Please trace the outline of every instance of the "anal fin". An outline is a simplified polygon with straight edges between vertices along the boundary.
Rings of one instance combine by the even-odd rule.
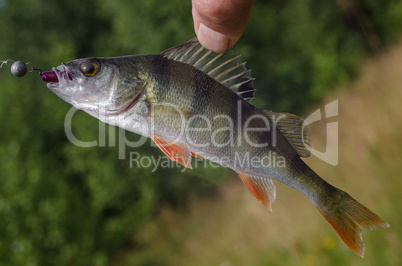
[[[167,141],[164,140],[155,136],[150,137],[152,138],[155,143],[165,155],[173,161],[175,161],[185,167],[192,169],[191,162],[191,158],[192,153],[190,152],[188,148],[183,145],[178,144],[173,142]]]
[[[272,209],[271,204],[275,201],[276,195],[276,189],[272,179],[268,178],[258,177],[247,175],[242,173],[238,173],[239,176],[245,185],[249,190],[255,198],[256,198],[271,211],[272,211]]]

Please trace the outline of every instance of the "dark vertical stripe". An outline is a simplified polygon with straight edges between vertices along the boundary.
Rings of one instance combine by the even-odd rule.
[[[167,93],[170,87],[171,79],[171,77],[169,69],[169,65],[170,61],[167,59],[159,55],[155,55],[152,61],[153,77],[156,84],[156,86],[161,93],[156,93],[154,92],[155,97],[159,97],[156,100],[159,102],[166,102],[168,94]]]
[[[236,103],[236,108],[232,110],[231,116],[235,117],[236,125],[236,133],[241,134],[237,136],[242,139],[243,144],[253,145],[256,144],[272,147],[272,123],[265,114],[244,100],[239,98]],[[245,137],[245,132],[247,132],[247,139],[252,143],[248,143]],[[258,129],[262,131],[256,131],[255,129]],[[263,147],[258,147],[259,149]]]
[[[213,86],[209,77],[202,72],[192,67],[189,72],[187,72],[190,76],[188,80],[192,83],[188,85],[192,88],[192,93],[190,106],[190,110],[196,114],[201,116],[205,115],[211,103],[211,99],[212,95],[210,89],[211,86]],[[188,124],[189,128],[207,128],[208,124],[206,120],[200,117],[195,117],[197,118],[192,118],[191,123]],[[194,140],[198,138],[201,139],[203,138],[203,133],[199,132],[193,132]],[[212,119],[214,118],[208,117],[205,119]],[[214,121],[208,121],[211,123]],[[205,143],[205,141],[202,142]]]
[[[242,117],[241,113],[239,118],[239,109],[238,109],[240,101],[241,101],[239,96],[239,99],[236,99],[235,103],[230,107],[230,118],[232,119],[233,127],[234,127],[232,133],[233,131],[233,143],[234,147],[238,147],[236,146],[240,143],[239,142],[238,138],[241,138],[242,134],[241,135],[242,129],[242,122],[238,123],[242,118]],[[244,140],[239,140],[242,141]]]
[[[211,96],[211,87],[215,81],[199,70],[194,68],[191,72],[191,77],[192,85],[194,88],[194,92],[191,103],[191,110],[197,110],[201,115],[205,114],[206,110],[209,108]]]

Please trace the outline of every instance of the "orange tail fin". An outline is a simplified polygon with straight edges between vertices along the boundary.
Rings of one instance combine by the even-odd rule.
[[[367,208],[358,202],[345,192],[340,190],[338,190],[341,194],[340,200],[325,207],[316,206],[321,213],[336,231],[338,234],[348,247],[358,255],[364,258],[364,244],[361,235],[361,230],[358,225],[359,224],[364,227],[375,231],[376,226],[383,228],[388,228],[389,224]]]

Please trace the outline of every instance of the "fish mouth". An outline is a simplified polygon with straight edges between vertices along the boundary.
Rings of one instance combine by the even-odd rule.
[[[51,71],[46,71],[41,74],[41,77],[44,82],[47,82],[47,87],[59,97],[65,101],[70,103],[74,105],[74,101],[72,99],[72,94],[67,88],[76,86],[77,81],[77,77],[63,64],[57,67],[53,67]]]
[[[52,71],[46,71],[41,74],[41,77],[43,81],[48,83],[48,87],[63,87],[67,85],[70,81],[74,81],[75,80],[75,76],[68,69],[63,63],[61,66],[52,68]]]

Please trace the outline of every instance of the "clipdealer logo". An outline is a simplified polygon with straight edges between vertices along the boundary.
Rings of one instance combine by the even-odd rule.
[[[334,121],[330,122],[326,122],[326,140],[325,151],[319,151],[311,147],[311,154],[316,157],[329,164],[335,166],[338,164],[338,160],[339,156],[338,152],[339,144],[338,121]],[[326,103],[324,110],[320,108],[316,110],[305,119],[304,126],[307,126],[318,121],[322,122],[324,120],[328,119],[338,117],[338,100],[335,100],[327,104]],[[322,113],[326,113],[323,118]]]
[[[237,152],[231,157],[227,156],[215,157],[207,157],[203,159],[196,157],[192,160],[194,168],[203,167],[209,167],[216,168],[221,166],[219,165],[234,165],[235,167],[244,169],[247,168],[286,168],[286,161],[284,157],[279,155],[271,151],[263,157],[253,156],[248,152],[244,154]],[[183,173],[187,168],[182,166],[176,161],[172,160],[166,156],[150,156],[142,155],[138,152],[130,152],[130,159],[129,157],[130,168],[134,167],[137,168],[150,168],[152,173],[153,172],[160,168],[182,168]]]
[[[78,109],[72,107],[68,112],[66,116],[64,125],[66,135],[70,142],[79,147],[94,147],[96,146],[103,147],[107,146],[112,147],[118,146],[119,154],[119,159],[126,159],[126,152],[127,148],[135,148],[144,144],[148,138],[143,136],[133,142],[127,138],[125,129],[118,127],[109,127],[109,139],[107,140],[106,127],[105,123],[99,121],[99,131],[98,140],[86,141],[82,141],[75,136],[72,130],[72,119]],[[339,142],[338,135],[338,121],[333,121],[338,115],[338,100],[326,104],[324,108],[319,108],[309,115],[304,121],[303,126],[307,126],[311,124],[324,121],[330,119],[326,124],[326,143],[324,152],[317,150],[309,146],[303,141],[306,148],[310,150],[312,155],[331,165],[336,166],[338,163],[338,146]],[[244,135],[244,141],[249,145],[257,148],[261,148],[261,144],[251,142],[247,135],[253,131],[271,131],[275,126],[275,122],[270,126],[271,121],[265,121],[267,128],[260,129],[246,128],[242,129],[231,127],[218,128],[213,131],[211,127],[201,128],[201,130],[211,134],[211,143],[204,143],[201,145],[214,145],[221,148],[222,143],[215,143],[213,136],[226,130],[230,136],[234,135],[232,131],[235,130]],[[196,131],[200,131],[200,129],[183,126],[182,134],[189,138],[191,144],[191,137],[187,132]],[[218,115],[213,119],[223,119],[233,125],[229,117],[223,117],[223,115]],[[228,145],[242,145],[240,140],[235,141],[233,140],[225,144]],[[276,146],[275,134],[272,134],[272,145]],[[251,119],[262,119],[261,115],[251,116]],[[202,118],[209,126],[211,122],[205,117]],[[118,132],[118,143],[116,143],[116,129]],[[141,118],[145,125],[147,122],[145,118]],[[250,121],[245,121],[245,124],[248,125]],[[242,115],[239,110],[238,116]],[[182,117],[184,123],[186,118]],[[123,118],[127,120],[131,118]]]

